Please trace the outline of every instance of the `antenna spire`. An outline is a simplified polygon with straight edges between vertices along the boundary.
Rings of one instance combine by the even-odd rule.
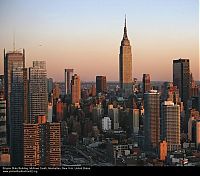
[[[15,53],[15,32],[14,30],[13,37],[13,50]]]
[[[125,15],[125,19],[124,32],[123,38],[126,39],[128,39],[127,33],[126,22],[126,13]]]
[[[125,15],[125,28],[126,26],[126,13]]]

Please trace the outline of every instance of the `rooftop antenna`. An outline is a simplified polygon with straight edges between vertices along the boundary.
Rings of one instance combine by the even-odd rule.
[[[15,53],[15,30],[13,33],[13,50]]]

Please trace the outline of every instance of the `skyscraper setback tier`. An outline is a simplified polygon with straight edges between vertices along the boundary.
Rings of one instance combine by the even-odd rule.
[[[10,143],[10,107],[10,100],[11,88],[12,70],[19,67],[24,68],[25,66],[25,50],[23,50],[23,53],[22,53],[18,51],[7,52],[7,54],[4,48],[4,50],[4,84],[5,90],[6,106],[7,118],[6,122],[7,134],[7,140],[8,146]]]
[[[30,122],[32,122],[32,124],[39,115],[43,115],[47,116],[48,112],[48,102],[47,83],[47,76],[46,65],[45,61],[33,61],[33,67],[29,68],[29,112]]]
[[[132,75],[132,54],[131,49],[130,42],[127,35],[126,21],[126,17],[125,20],[125,22],[123,38],[121,42],[119,58],[119,81],[121,90],[127,95],[131,93],[132,91],[132,86],[133,82]]]

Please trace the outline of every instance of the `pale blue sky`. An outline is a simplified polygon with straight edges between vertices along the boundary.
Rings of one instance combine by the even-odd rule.
[[[13,31],[15,31],[16,39],[16,48],[25,48],[26,54],[27,67],[31,66],[34,59],[42,59],[47,61],[48,76],[55,78],[55,80],[60,81],[64,79],[64,68],[74,68],[81,77],[82,80],[95,80],[95,75],[107,75],[107,80],[118,80],[118,62],[119,46],[123,34],[124,16],[126,12],[127,17],[128,35],[132,46],[133,56],[133,77],[140,79],[143,73],[150,73],[153,80],[172,80],[172,60],[181,57],[191,59],[191,68],[196,80],[199,74],[198,69],[199,65],[198,28],[199,24],[198,15],[199,7],[198,0],[0,0],[0,52],[2,57],[4,47],[8,50],[12,50]],[[0,73],[3,73],[3,62],[1,59]]]

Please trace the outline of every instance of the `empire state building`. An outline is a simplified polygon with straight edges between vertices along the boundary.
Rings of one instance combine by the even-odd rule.
[[[126,16],[125,18],[125,22],[123,38],[121,42],[119,58],[119,79],[120,87],[125,96],[131,93],[132,91],[132,83],[133,85],[132,76],[132,55],[130,42],[127,35],[126,20]]]

